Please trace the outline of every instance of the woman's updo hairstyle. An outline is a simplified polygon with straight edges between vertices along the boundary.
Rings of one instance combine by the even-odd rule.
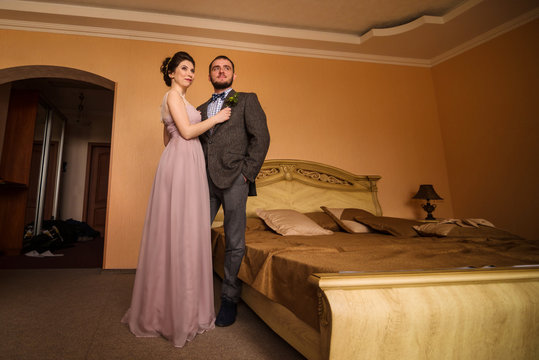
[[[171,86],[172,80],[169,76],[169,74],[174,72],[177,67],[182,61],[187,60],[191,62],[195,67],[195,62],[191,56],[185,52],[181,51],[176,53],[171,57],[168,57],[164,59],[162,64],[160,70],[163,75],[163,78],[167,86]]]

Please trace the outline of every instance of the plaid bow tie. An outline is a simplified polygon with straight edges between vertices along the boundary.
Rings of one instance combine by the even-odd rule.
[[[224,91],[223,93],[216,94],[212,94],[211,102],[213,102],[217,100],[218,99],[224,100],[225,96],[225,95]]]

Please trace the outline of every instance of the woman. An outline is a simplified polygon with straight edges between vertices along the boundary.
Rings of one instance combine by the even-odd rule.
[[[184,52],[178,52],[171,58],[166,58],[161,67],[165,83],[172,88],[165,94],[160,112],[164,125],[164,142],[166,147],[161,157],[155,177],[147,211],[130,309],[126,313],[122,320],[137,337],[156,337],[161,335],[169,340],[178,348],[183,346],[198,334],[214,328],[215,321],[209,214],[209,196],[204,157],[198,136],[217,124],[229,120],[231,109],[226,108],[202,123],[200,114],[185,98],[186,92],[194,79],[195,63],[191,56]]]

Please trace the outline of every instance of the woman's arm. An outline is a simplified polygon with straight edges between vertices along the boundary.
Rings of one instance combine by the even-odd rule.
[[[231,109],[227,107],[222,110],[214,116],[196,124],[191,124],[189,121],[184,101],[176,91],[171,91],[168,96],[167,103],[170,113],[182,137],[186,139],[191,139],[197,137],[217,124],[225,121],[229,119],[231,113]]]

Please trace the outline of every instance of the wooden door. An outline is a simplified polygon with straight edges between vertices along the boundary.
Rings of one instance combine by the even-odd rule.
[[[96,143],[89,143],[88,148],[88,155],[85,197],[85,202],[83,218],[92,228],[99,231],[103,237],[105,232],[107,199],[108,187],[108,181],[110,154],[110,144]]]

